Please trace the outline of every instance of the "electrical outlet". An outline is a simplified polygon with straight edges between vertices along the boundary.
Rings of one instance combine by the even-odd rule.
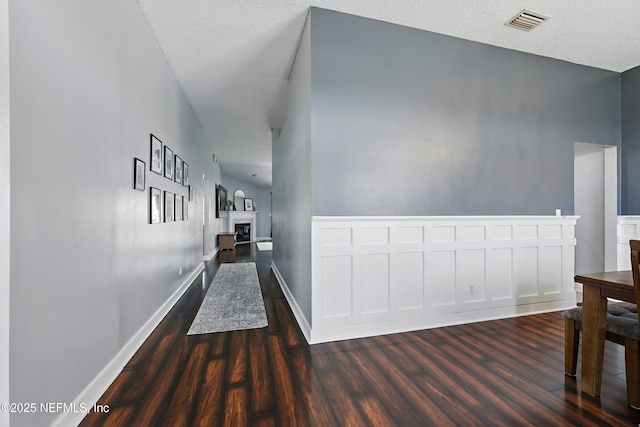
[[[468,295],[470,296],[474,296],[475,294],[475,284],[471,283],[468,286]]]

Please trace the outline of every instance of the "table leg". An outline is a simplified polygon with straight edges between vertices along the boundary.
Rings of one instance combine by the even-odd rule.
[[[581,375],[582,381],[582,392],[594,397],[599,396],[601,387],[606,327],[607,305],[607,301],[606,297],[602,297],[598,288],[585,285],[583,288],[583,317],[582,326],[583,330],[582,363],[582,371]]]

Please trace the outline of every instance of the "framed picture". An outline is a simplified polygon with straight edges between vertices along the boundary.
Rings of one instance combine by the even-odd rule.
[[[145,162],[137,158],[134,158],[134,189],[142,191],[146,190],[145,189],[145,179],[146,167]]]
[[[164,198],[165,196],[164,211],[165,209],[164,222],[173,222],[174,220],[174,197],[173,193],[166,191],[165,190]]]
[[[174,170],[173,163],[173,151],[166,146],[164,148],[164,176],[169,179],[173,180],[173,174]]]
[[[175,220],[176,221],[182,221],[183,218],[182,213],[183,209],[182,200],[182,196],[178,195],[179,194],[174,194],[175,199],[174,200]]]
[[[182,173],[183,163],[180,157],[176,154],[174,157],[175,173],[175,182],[182,184]]]
[[[247,211],[253,211],[253,204],[252,199],[248,198],[245,198],[244,201],[244,210]]]
[[[149,221],[151,225],[152,224],[160,223],[162,219],[162,194],[160,189],[152,187],[150,187]]]
[[[193,200],[193,194],[192,187],[190,184],[188,187],[188,200],[191,201]]]
[[[189,167],[187,163],[185,162],[183,162],[183,172],[182,170],[183,175],[183,179],[182,183],[184,186],[188,186],[189,184]]]
[[[150,140],[151,138],[150,157],[150,170],[158,174],[162,175],[162,142],[151,133]]]
[[[227,190],[223,186],[219,185],[216,187],[217,191],[217,197],[216,214],[216,218],[220,218],[220,213],[221,211],[225,211],[226,207],[227,195]]]
[[[183,220],[188,220],[188,203],[189,201],[187,197],[183,196],[182,197],[182,202],[183,210],[182,214],[183,216]]]

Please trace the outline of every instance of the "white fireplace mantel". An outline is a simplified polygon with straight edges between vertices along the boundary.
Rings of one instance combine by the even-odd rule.
[[[239,223],[250,223],[250,235],[251,241],[256,241],[256,211],[220,211],[220,217],[223,223],[223,232],[235,232],[235,225]]]

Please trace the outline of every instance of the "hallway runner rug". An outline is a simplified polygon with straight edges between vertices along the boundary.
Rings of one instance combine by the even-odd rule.
[[[268,324],[263,300],[255,263],[225,263],[220,266],[208,290],[189,330],[189,335],[258,328],[266,327]]]

